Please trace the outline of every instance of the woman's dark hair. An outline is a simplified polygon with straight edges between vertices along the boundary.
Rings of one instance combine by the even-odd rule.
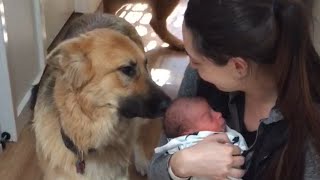
[[[246,60],[249,60],[261,65],[266,64],[271,65],[271,70],[276,76],[278,84],[278,96],[277,105],[289,125],[289,131],[288,140],[281,154],[281,158],[277,159],[280,163],[273,163],[276,167],[270,168],[270,179],[282,179],[299,180],[303,179],[305,164],[305,156],[307,143],[312,144],[320,155],[320,121],[319,110],[320,106],[318,106],[320,94],[320,61],[319,56],[316,52],[311,40],[310,29],[311,25],[309,13],[301,0],[189,0],[188,8],[185,13],[185,25],[190,31],[193,37],[193,44],[194,48],[205,56],[213,60],[216,65],[225,65],[230,57],[241,57]],[[306,142],[306,138],[311,141]]]

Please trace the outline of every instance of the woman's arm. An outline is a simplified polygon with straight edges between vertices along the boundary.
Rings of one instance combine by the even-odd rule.
[[[154,154],[152,158],[151,163],[149,167],[148,174],[148,179],[153,180],[169,180],[171,179],[168,172],[168,164],[171,157],[172,156],[167,154],[161,153],[163,154]],[[168,142],[166,136],[163,134],[162,134],[160,139],[159,146],[163,146],[164,145]]]

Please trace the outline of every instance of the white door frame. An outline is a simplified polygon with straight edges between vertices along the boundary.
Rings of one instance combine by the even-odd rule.
[[[7,47],[6,48],[7,42],[7,34],[5,25],[4,12],[4,7],[3,2],[4,1],[0,0],[0,87],[0,123],[0,132],[5,132],[3,131],[9,132],[11,136],[11,140],[16,141],[17,139],[17,133],[15,121],[16,117],[15,116],[15,109],[13,104],[12,97],[9,71],[8,70]]]

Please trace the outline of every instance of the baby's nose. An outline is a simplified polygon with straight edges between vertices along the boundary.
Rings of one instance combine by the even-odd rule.
[[[222,115],[220,112],[212,111],[212,115],[214,118],[215,119],[219,119],[223,116]]]

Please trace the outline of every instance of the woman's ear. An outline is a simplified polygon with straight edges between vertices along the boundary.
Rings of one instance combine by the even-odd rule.
[[[238,79],[241,79],[245,77],[249,74],[249,66],[247,61],[240,57],[232,57],[231,59],[230,57],[228,64],[231,69],[231,71],[234,77]]]

